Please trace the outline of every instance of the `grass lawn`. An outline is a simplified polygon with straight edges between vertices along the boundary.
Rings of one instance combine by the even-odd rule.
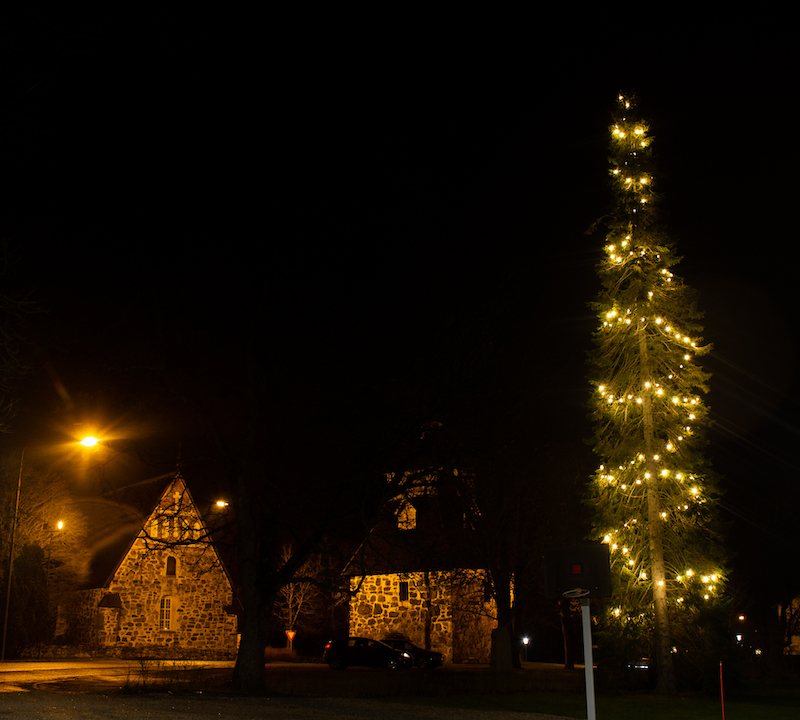
[[[688,694],[670,698],[644,694],[623,694],[612,696],[598,696],[597,701],[597,720],[717,720],[722,717],[720,699],[701,694]],[[579,694],[565,693],[518,693],[506,695],[455,696],[434,698],[395,698],[396,702],[488,710],[499,710],[560,715],[571,718],[586,718],[585,697]],[[761,683],[748,686],[725,698],[725,720],[798,720],[800,716],[800,688],[795,680],[784,683]]]

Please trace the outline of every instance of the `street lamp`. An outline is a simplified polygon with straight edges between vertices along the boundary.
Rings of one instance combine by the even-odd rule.
[[[6,600],[4,614],[2,641],[2,648],[0,651],[0,662],[5,662],[5,654],[7,633],[8,617],[10,602],[11,580],[13,565],[16,529],[17,525],[22,473],[25,451],[29,448],[26,446],[22,451],[21,455],[16,493],[15,508],[12,523],[10,539],[10,548],[6,594]]]
[[[52,543],[53,537],[56,532],[61,531],[64,527],[64,521],[59,520],[55,525],[49,532],[48,549],[47,561],[46,570],[46,585],[49,579],[49,574],[51,555]]]
[[[55,533],[61,531],[64,526],[64,522],[60,520],[49,531],[48,550],[45,577],[45,594],[47,601],[47,605],[48,617],[50,610],[49,581],[49,576],[51,561],[51,554],[53,537]],[[40,636],[37,658],[41,658],[42,648],[42,640]]]
[[[525,647],[525,660],[527,663],[528,659],[528,653],[529,637],[523,637],[522,641]]]

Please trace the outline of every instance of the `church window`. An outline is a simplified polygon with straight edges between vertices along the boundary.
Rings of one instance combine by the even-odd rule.
[[[176,576],[176,570],[177,562],[175,557],[169,556],[166,562],[166,576]]]
[[[160,609],[159,628],[162,630],[171,630],[172,610],[171,598],[168,595],[161,599]]]

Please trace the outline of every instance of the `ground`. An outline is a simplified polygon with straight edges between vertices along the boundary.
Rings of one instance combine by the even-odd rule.
[[[271,718],[283,720],[304,720],[316,714],[333,720],[355,718],[380,717],[384,720],[452,720],[460,719],[517,720],[519,713],[493,712],[419,706],[353,697],[242,697],[218,692],[210,694],[199,690],[189,693],[174,694],[167,692],[125,692],[124,687],[152,681],[156,667],[139,661],[106,659],[51,662],[8,662],[0,666],[0,713],[24,720],[64,717],[79,717],[89,720],[113,717],[123,720],[136,717],[173,718],[192,715],[193,720],[224,717]],[[397,673],[367,669],[351,669],[337,673],[319,663],[295,664],[275,663],[268,666],[268,677],[288,691],[300,692],[333,681],[340,691],[368,685],[373,686],[398,678],[447,677],[437,670],[434,675],[415,670]],[[216,674],[229,671],[233,663],[176,663],[178,671]],[[465,681],[471,681],[481,670],[475,668],[459,671],[451,668],[452,672],[464,674]],[[554,716],[528,715],[533,720],[563,720]]]
[[[237,698],[168,696],[163,694],[131,696],[73,695],[36,692],[0,696],[0,714],[9,714],[19,720],[48,719],[56,717],[79,717],[85,720],[105,720],[111,716],[119,720],[145,717],[171,719],[190,716],[195,720],[207,720],[224,718],[264,718],[278,720],[305,720],[315,716],[333,720],[379,717],[386,720],[520,720],[520,713],[509,712],[414,706],[370,700],[339,698]],[[571,720],[558,716],[526,714],[530,720]]]

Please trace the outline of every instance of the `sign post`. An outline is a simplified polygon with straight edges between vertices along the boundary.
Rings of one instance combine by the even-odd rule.
[[[596,720],[590,605],[590,597],[611,597],[610,560],[608,544],[594,543],[568,547],[552,548],[547,550],[544,557],[545,577],[545,594],[549,599],[571,598],[581,598],[581,605],[587,711],[587,720]]]
[[[585,680],[587,707],[587,720],[596,720],[594,679],[593,674],[593,658],[591,632],[590,599],[588,595],[584,595],[581,599],[581,604],[585,673]]]

